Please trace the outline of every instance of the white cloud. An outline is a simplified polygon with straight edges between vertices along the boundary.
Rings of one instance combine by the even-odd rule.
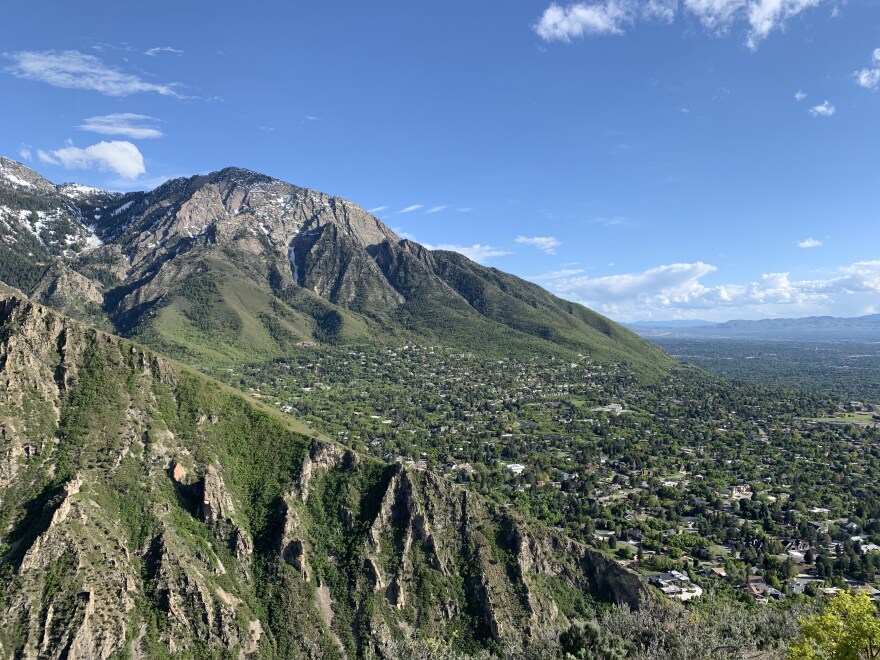
[[[785,22],[805,10],[819,5],[823,0],[750,0],[748,11],[748,20],[751,28],[748,38],[747,43],[750,48],[755,49],[758,43],[769,35],[773,31],[777,29],[784,29]]]
[[[876,48],[872,54],[872,61],[873,67],[869,68],[864,68],[858,71],[854,72],[854,76],[858,85],[867,89],[875,91],[880,87],[880,48]]]
[[[601,217],[593,218],[588,221],[591,224],[599,224],[607,227],[626,226],[632,225],[633,223],[625,217],[619,216],[615,216],[611,217]]]
[[[397,213],[403,214],[412,212],[417,210],[423,208],[423,205],[419,204],[413,204],[402,209]]]
[[[646,17],[658,20],[667,23],[673,23],[678,10],[678,0],[649,0],[644,6],[643,11]]]
[[[59,161],[52,156],[52,155],[41,149],[37,149],[37,155],[39,160],[47,164],[58,165]]]
[[[95,116],[84,119],[82,124],[76,127],[82,130],[106,135],[121,136],[136,139],[159,138],[164,134],[153,123],[158,121],[151,116],[131,113],[116,113],[107,115]]]
[[[836,111],[835,106],[826,100],[821,104],[815,105],[809,109],[809,113],[814,117],[830,117],[834,115]]]
[[[432,207],[426,211],[426,213],[431,214],[439,212],[444,210],[449,207],[447,206],[449,205],[440,205]]]
[[[812,238],[808,238],[797,243],[798,247],[806,249],[809,248],[818,247],[822,245],[822,241]]]
[[[381,205],[370,209],[368,209],[368,212],[372,214],[378,213],[387,209],[388,209],[388,205]]]
[[[517,236],[515,242],[522,244],[531,245],[548,254],[555,254],[555,249],[561,245],[560,241],[554,237],[550,236],[537,236],[531,237],[521,236]]]
[[[727,31],[736,18],[747,6],[746,0],[684,0],[683,4],[686,9],[696,16],[705,27],[713,31],[721,33]]]
[[[765,317],[780,313],[812,313],[846,305],[852,306],[866,304],[880,293],[880,260],[858,262],[837,269],[825,279],[807,280],[792,280],[788,273],[766,273],[757,281],[737,284],[705,285],[700,280],[717,271],[715,266],[701,262],[664,265],[641,272],[592,278],[584,276],[558,279],[553,286],[554,291],[564,297],[579,301],[604,313],[623,319],[633,319],[653,312],[660,316],[686,313],[692,310],[713,311],[728,317]]]
[[[472,211],[472,208],[467,207],[463,207],[461,208],[457,208],[456,210],[461,213],[468,213]]]
[[[594,4],[583,2],[563,6],[554,2],[547,7],[533,28],[543,40],[569,42],[573,39],[591,35],[622,35],[626,28],[638,21],[657,21],[672,23],[680,11],[696,17],[705,28],[716,34],[727,34],[736,24],[742,24],[746,31],[746,45],[753,49],[774,30],[782,30],[791,18],[828,0],[681,0],[649,0],[645,3],[634,0],[607,0]]]
[[[801,90],[798,90],[794,95],[795,101],[800,102],[807,98],[807,94]]]
[[[563,268],[559,270],[529,277],[528,279],[539,282],[542,281],[549,281],[567,278],[586,272],[584,269],[572,268]]]
[[[71,145],[55,150],[48,154],[42,150],[38,151],[39,158],[45,162],[52,164],[59,164],[68,169],[89,169],[96,168],[102,171],[113,171],[124,179],[132,180],[145,173],[144,160],[141,153],[134,144],[126,141],[115,141],[107,142],[103,141],[88,147],[80,148]]]
[[[534,28],[538,35],[546,41],[557,41],[570,42],[574,38],[590,34],[623,34],[623,25],[632,22],[632,10],[630,2],[617,0],[607,0],[603,3],[597,4],[578,3],[564,7],[554,2],[544,12]]]
[[[154,47],[147,50],[144,54],[150,56],[155,56],[161,53],[168,53],[180,56],[185,51],[168,46],[163,47]]]
[[[19,155],[23,161],[28,162],[32,160],[33,156],[32,150],[30,146],[24,145],[19,149]]]
[[[580,299],[605,303],[649,296],[663,296],[669,299],[684,300],[700,287],[699,279],[715,271],[714,266],[700,262],[694,263],[680,263],[661,266],[636,274],[623,274],[592,278],[585,276],[567,279],[557,283],[556,290],[561,293],[572,294]]]
[[[76,51],[20,51],[3,55],[13,63],[4,69],[16,77],[43,82],[59,88],[92,90],[109,96],[124,96],[144,92],[152,92],[166,96],[179,97],[176,83],[155,83],[144,80],[137,75],[126,73],[103,63],[99,58]]]
[[[426,248],[433,250],[441,250],[457,252],[467,257],[472,260],[482,264],[487,260],[493,258],[509,255],[511,252],[504,251],[489,245],[484,245],[476,243],[469,246],[465,246],[452,244],[441,244],[437,245],[423,244]]]

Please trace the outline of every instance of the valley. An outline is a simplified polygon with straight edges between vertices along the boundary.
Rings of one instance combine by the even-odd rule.
[[[878,427],[843,417],[836,397],[754,386],[732,386],[694,369],[680,368],[661,383],[648,386],[612,365],[604,367],[584,358],[574,363],[550,355],[523,359],[491,360],[434,347],[403,345],[394,351],[313,349],[297,359],[224,371],[219,377],[313,426],[381,459],[435,471],[596,547],[649,576],[658,571],[682,570],[705,587],[729,591],[735,598],[765,600],[767,588],[786,594],[802,592],[805,584],[826,581],[829,589],[854,580],[876,597],[880,534],[877,519],[880,511]],[[758,574],[765,584],[760,594],[748,591]]]
[[[588,657],[599,649],[633,658],[688,657],[710,640],[714,658],[780,658],[797,631],[797,618],[843,588],[880,597],[880,429],[873,423],[876,377],[871,347],[832,347],[813,368],[790,358],[805,348],[780,343],[780,363],[742,360],[743,344],[723,343],[731,355],[700,353],[700,344],[655,345],[601,315],[500,270],[404,239],[354,203],[238,168],[169,181],[151,192],[117,194],[69,184],[56,186],[22,164],[3,158],[0,181],[0,398],[3,654],[41,657],[509,657],[513,658]],[[868,357],[840,376],[839,363],[856,354]],[[735,650],[723,641],[731,635],[744,639]]]

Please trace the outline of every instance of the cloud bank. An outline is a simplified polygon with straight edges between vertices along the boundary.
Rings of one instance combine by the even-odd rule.
[[[534,26],[534,30],[543,40],[569,42],[574,39],[592,35],[621,35],[639,22],[653,22],[672,23],[679,14],[695,18],[708,30],[716,34],[726,34],[740,24],[746,29],[746,45],[755,50],[759,43],[774,31],[783,29],[788,21],[806,10],[817,6],[828,0],[650,0],[646,2],[637,0],[606,0],[602,2],[581,2],[564,5],[553,2],[545,10]]]
[[[774,311],[784,309],[807,312],[818,310],[845,300],[875,299],[880,292],[880,260],[858,262],[838,268],[823,279],[792,280],[789,273],[766,273],[757,281],[740,284],[705,285],[701,280],[718,270],[715,266],[701,262],[663,265],[640,272],[591,278],[584,276],[557,279],[552,287],[554,292],[566,298],[577,301],[611,316],[625,320],[649,315],[667,318],[686,315],[691,311],[717,311],[728,317],[732,314],[749,315],[750,310],[761,316],[773,315]]]

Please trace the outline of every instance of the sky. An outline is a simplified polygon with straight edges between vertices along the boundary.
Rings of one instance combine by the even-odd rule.
[[[73,181],[114,190],[148,190],[167,180],[236,165],[349,199],[375,214],[399,234],[436,248],[453,249],[622,321],[860,315],[880,312],[880,5],[877,0],[610,0],[569,4],[545,0],[409,2],[227,2],[32,1],[4,6],[0,58],[0,153],[26,163],[54,182]]]

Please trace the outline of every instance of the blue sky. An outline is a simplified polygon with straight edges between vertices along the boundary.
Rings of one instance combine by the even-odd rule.
[[[73,180],[110,189],[148,189],[169,178],[238,165],[349,199],[371,210],[399,233],[430,245],[451,247],[621,320],[685,318],[726,319],[817,314],[856,315],[880,311],[880,2],[814,0],[609,0],[597,3],[501,2],[264,2],[252,7],[220,0],[213,3],[29,2],[5,6],[0,62],[0,153],[25,161],[53,181]]]

